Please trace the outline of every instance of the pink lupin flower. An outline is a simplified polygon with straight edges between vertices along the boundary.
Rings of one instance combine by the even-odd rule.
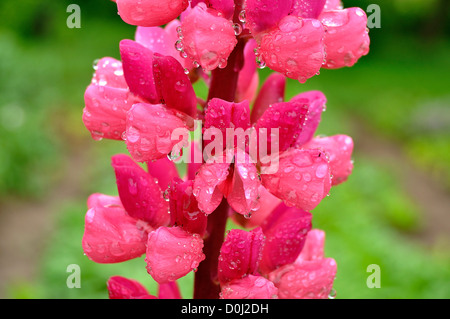
[[[150,295],[147,290],[142,284],[135,280],[126,278],[121,276],[113,276],[108,279],[107,284],[108,293],[110,299],[157,299],[157,297]]]
[[[170,282],[182,277],[198,267],[199,263],[206,257],[202,252],[203,245],[203,241],[198,234],[193,234],[186,231],[179,227],[160,227],[149,234],[148,238],[146,256],[145,260],[147,264],[147,270],[154,280],[161,284]]]
[[[264,243],[264,236],[260,227],[248,232],[244,230],[234,229],[229,232],[226,237],[224,242],[221,247],[220,251],[218,267],[218,279],[222,286],[229,282],[236,279],[240,279],[249,274],[256,275]]]
[[[269,280],[261,276],[253,275],[248,275],[248,276],[238,279],[229,282],[223,286],[220,295],[220,299],[277,299],[278,290],[273,283]]]
[[[368,32],[366,28],[367,17],[364,11],[359,8],[341,9],[339,1],[287,0],[270,1],[266,0],[247,0],[245,12],[247,19],[247,26],[259,44],[258,53],[259,59],[272,69],[281,73],[292,79],[297,79],[302,83],[319,72],[321,67],[332,68],[339,68],[345,66],[351,66],[362,56],[368,54],[369,44]]]
[[[329,298],[332,288],[337,269],[337,265],[334,259],[330,258],[324,258],[323,254],[324,234],[321,230],[313,230],[308,233],[306,240],[304,249],[295,262],[281,267],[270,273],[269,278],[275,285],[278,289],[278,297],[281,299],[322,299]]]

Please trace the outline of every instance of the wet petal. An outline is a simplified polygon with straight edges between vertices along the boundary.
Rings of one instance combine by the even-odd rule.
[[[291,99],[291,101],[302,100],[307,99],[309,105],[305,123],[295,143],[296,146],[301,146],[306,143],[312,139],[321,120],[321,113],[325,110],[326,98],[324,94],[320,91],[309,91],[300,94]]]
[[[96,84],[96,85],[113,87],[118,88],[127,89],[128,87],[123,74],[122,62],[110,57],[104,57],[96,62],[94,67],[95,71],[94,75],[92,79],[92,84]]]
[[[327,299],[331,291],[336,274],[337,268],[335,260],[330,258],[329,258],[310,261],[305,261],[300,264],[292,264],[281,267],[276,270],[269,275],[269,279],[273,282],[278,289],[278,297],[281,299]]]
[[[175,178],[179,176],[175,163],[171,161],[166,157],[153,162],[147,162],[148,169],[148,173],[156,179],[162,191],[166,190],[170,182]]]
[[[153,52],[135,41],[129,40],[122,40],[120,43],[120,52],[123,64],[124,75],[131,92],[147,100],[152,103],[159,103],[160,98],[158,95],[154,80],[153,69]]]
[[[197,201],[193,193],[194,181],[192,180],[184,181],[176,177],[171,183],[168,190],[168,197],[170,201],[170,207],[171,225],[179,226],[191,233],[196,233],[203,237],[207,224],[207,215],[200,211]]]
[[[199,3],[201,2],[205,3],[209,7],[214,9],[218,11],[227,19],[231,19],[233,16],[235,8],[234,0],[192,0],[191,2],[191,6],[194,7]]]
[[[148,222],[151,226],[155,228],[159,226],[168,224],[170,217],[168,213],[168,205],[164,199],[160,188],[156,179],[146,172],[128,156],[123,154],[119,154],[112,157],[112,165],[115,172],[118,191],[122,203],[129,215],[134,218]]]
[[[96,207],[110,207],[112,206],[123,207],[119,197],[117,196],[111,196],[99,193],[95,193],[91,195],[90,195],[87,201],[87,205],[88,209]]]
[[[171,282],[162,284],[159,284],[158,294],[158,298],[161,299],[182,299],[181,293],[180,293],[178,285],[176,281]]]
[[[286,81],[286,77],[279,73],[274,72],[268,77],[262,86],[256,99],[251,113],[251,123],[255,123],[269,107],[271,105],[275,103],[283,102],[285,93]]]
[[[270,28],[274,26],[284,17],[288,15],[292,8],[293,0],[247,0],[245,9],[246,23],[246,27],[250,29],[252,34],[259,33]]]
[[[256,126],[257,133],[264,129],[267,133],[267,150],[272,150],[274,147],[273,143],[278,144],[278,147],[274,146],[279,152],[283,152],[293,145],[302,131],[305,121],[309,106],[307,99],[299,99],[289,102],[283,102],[272,104],[257,121]],[[279,131],[278,141],[273,139],[271,134],[275,134],[273,129],[278,129]],[[261,139],[261,132],[259,136]]]
[[[323,63],[325,51],[323,42],[324,32],[324,28],[319,20],[311,19],[304,19],[293,16],[287,16],[280,21],[277,26],[262,36],[260,44],[259,54],[268,67],[275,71],[279,72],[292,79],[295,79],[302,83],[316,74],[320,69]]]
[[[142,227],[138,227],[138,221],[128,215],[126,211],[121,207],[117,206],[109,207],[94,207],[89,209],[85,217],[85,228],[82,240],[83,251],[90,260],[99,263],[116,263],[121,262],[139,257],[145,253],[147,234]]]
[[[320,150],[306,149],[290,149],[279,156],[278,171],[273,173],[269,174],[263,170],[261,175],[263,184],[272,194],[281,199],[289,205],[309,211],[315,208],[320,202],[330,191],[331,184],[330,167],[328,163],[327,154]]]
[[[324,257],[325,232],[321,230],[317,229],[313,229],[308,232],[306,238],[305,243],[303,248],[295,263],[301,263],[304,261],[310,261],[314,260],[323,259]]]
[[[272,282],[261,276],[249,275],[241,279],[237,279],[230,282],[222,286],[220,296],[221,299],[277,299],[278,290]]]
[[[83,112],[83,123],[90,132],[93,139],[100,140],[104,138],[116,140],[122,140],[122,136],[126,129],[126,115],[129,109],[136,103],[141,103],[143,100],[134,94],[130,93],[128,89],[124,89],[90,84],[86,90],[84,95],[85,105]]]
[[[108,279],[107,284],[108,293],[110,299],[138,299],[154,297],[150,299],[157,299],[153,296],[150,296],[146,288],[142,284],[135,280],[126,278],[121,276],[113,276]]]
[[[324,43],[326,50],[326,62],[323,67],[330,69],[340,68],[346,66],[353,66],[357,61],[361,57],[368,54],[369,50],[370,40],[367,27],[367,14],[360,8],[348,8],[348,9],[328,11],[321,14],[319,18],[326,28]]]
[[[240,279],[249,274],[256,274],[259,261],[261,257],[262,249],[264,241],[264,236],[260,227],[249,232],[244,230],[234,229],[230,230],[227,235],[224,242],[221,247],[220,252],[218,266],[218,275],[221,285],[226,283],[235,279]]]
[[[140,103],[133,106],[129,112],[127,119],[126,140],[127,148],[134,159],[139,162],[147,162],[160,159],[167,156],[172,150],[174,146],[183,140],[184,135],[174,134],[181,131],[187,130],[185,123],[171,111],[161,104],[155,105]],[[175,136],[172,138],[172,133]]]
[[[146,255],[147,271],[159,284],[162,284],[174,281],[186,275],[193,270],[197,268],[199,264],[205,257],[202,251],[203,247],[203,241],[198,234],[191,234],[179,227],[161,227],[149,234],[148,239]]]
[[[329,161],[332,178],[332,186],[337,185],[347,180],[348,176],[352,173],[353,167],[352,155],[353,149],[353,141],[351,137],[346,135],[334,135],[336,136],[324,137],[316,137],[304,146],[304,148],[316,149],[320,149],[327,153],[329,157]]]
[[[216,10],[212,9],[208,9],[204,3],[200,3],[183,19],[181,27],[183,37],[182,41],[183,49],[191,60],[197,62],[204,69],[208,71],[213,70],[220,65],[224,66],[230,54],[237,43],[232,22],[220,16]]]
[[[311,228],[312,215],[308,212],[295,208],[289,208],[287,209],[277,209],[270,215],[262,225],[264,234],[266,239],[260,264],[260,269],[261,273],[266,274],[274,270],[279,267],[292,263],[296,260],[302,249],[305,243],[307,233]]]
[[[326,2],[324,6],[324,10],[322,11],[327,11],[343,9],[342,1],[340,0],[326,0]]]
[[[153,0],[142,0],[138,1],[134,0],[116,0],[119,14],[124,21],[129,24],[134,25],[149,27],[162,25],[167,23],[178,17],[189,5],[188,0],[173,0],[169,1]]]
[[[257,45],[255,40],[251,38],[247,43],[244,49],[244,65],[242,69],[239,74],[236,93],[236,97],[235,102],[241,102],[247,100],[251,103],[254,99],[259,83],[259,76],[256,67],[257,67],[256,62],[254,51]]]

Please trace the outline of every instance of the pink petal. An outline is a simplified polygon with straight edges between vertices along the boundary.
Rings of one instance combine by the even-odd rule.
[[[274,133],[273,129],[279,129],[278,146],[279,152],[283,152],[293,145],[302,131],[306,118],[309,106],[307,99],[299,99],[289,102],[283,102],[272,104],[257,121],[256,125],[256,129],[258,132],[262,129],[267,129],[267,138],[268,142],[267,146],[267,150],[272,150],[272,143],[277,143],[277,140],[272,141],[271,134]]]
[[[278,198],[274,196],[261,184],[259,187],[259,192],[260,196],[259,201],[259,208],[252,212],[250,218],[243,217],[242,215],[237,213],[232,215],[233,221],[245,228],[251,228],[255,227],[260,226],[263,222],[281,202]]]
[[[189,5],[188,0],[173,0],[169,1],[153,0],[142,0],[138,1],[134,0],[116,0],[119,15],[127,24],[149,27],[162,25],[167,23],[178,17]]]
[[[135,41],[155,53],[158,53],[165,56],[171,56],[175,58],[179,56],[178,52],[175,47],[176,40],[164,29],[160,27],[143,27],[137,26],[135,36]]]
[[[206,214],[210,214],[218,207],[222,200],[223,194],[219,187],[223,183],[228,179],[230,164],[225,161],[221,163],[214,163],[212,160],[203,164],[198,171],[195,177],[194,184],[194,193],[193,193],[197,200],[199,209]]]
[[[279,72],[292,79],[295,79],[302,83],[316,74],[320,69],[323,63],[324,57],[324,46],[323,42],[324,32],[324,28],[319,20],[311,19],[303,19],[292,16],[287,16],[280,21],[277,26],[262,36],[258,53],[267,66],[273,70]]]
[[[147,234],[142,227],[138,227],[138,221],[128,215],[126,211],[121,207],[117,206],[109,207],[94,207],[88,210],[85,217],[85,229],[82,241],[83,250],[87,257],[91,260],[98,263],[116,263],[121,262],[139,257],[146,251],[146,242]]]
[[[237,149],[234,164],[233,177],[230,184],[228,193],[224,194],[229,204],[234,211],[245,216],[250,216],[252,212],[258,209],[260,204],[259,199],[260,195],[259,190],[261,183],[256,166],[250,162],[250,157],[244,151]]]
[[[110,207],[112,206],[123,207],[119,197],[117,196],[111,196],[98,193],[93,193],[95,194],[90,195],[87,201],[87,205],[88,209],[90,209],[96,207]]]
[[[288,15],[292,8],[293,0],[247,0],[245,9],[246,23],[246,27],[249,28],[252,34],[259,33],[270,28],[274,26],[284,17]]]
[[[256,62],[254,50],[257,46],[255,39],[250,39],[245,46],[244,51],[244,64],[239,74],[236,93],[236,97],[235,102],[241,102],[247,100],[251,103],[254,99],[259,83],[259,75],[258,75]]]
[[[225,66],[227,59],[237,43],[232,22],[223,17],[219,16],[218,12],[213,9],[208,9],[204,3],[200,3],[183,19],[181,27],[183,37],[182,42],[184,50],[190,59],[199,63],[207,71],[213,70],[220,65]]]
[[[142,102],[142,99],[129,92],[128,89],[124,89],[90,84],[86,90],[84,95],[85,105],[83,112],[83,123],[90,132],[94,140],[100,140],[104,138],[116,140],[122,140],[122,136],[126,129],[126,114],[133,104]]]
[[[292,264],[281,267],[276,270],[269,275],[269,279],[273,282],[278,289],[278,297],[281,299],[324,299],[328,298],[332,288],[337,269],[337,266],[335,260],[330,258],[329,258],[310,261],[305,261],[300,264]]]
[[[332,186],[337,185],[347,180],[348,176],[352,173],[353,167],[352,155],[353,147],[353,141],[351,137],[344,135],[334,135],[336,136],[324,137],[316,137],[303,147],[306,148],[322,150],[328,154],[332,178]]]
[[[187,164],[187,179],[190,180],[194,180],[197,172],[200,168],[202,165],[203,159],[202,150],[200,146],[200,143],[196,141],[192,141],[189,150],[190,154],[189,155],[190,162],[188,163]]]
[[[294,0],[293,9],[294,10],[290,13],[293,15],[304,18],[312,18],[316,19],[320,14],[324,8],[324,7],[326,0]]]
[[[251,123],[255,123],[269,107],[271,105],[275,103],[283,102],[285,93],[286,81],[286,77],[279,73],[274,72],[268,77],[262,86],[256,99],[251,113]]]
[[[220,297],[222,299],[277,299],[278,290],[272,282],[261,276],[249,275],[241,279],[237,279],[230,282],[222,286]]]
[[[167,283],[178,279],[186,275],[191,271],[197,268],[199,264],[205,257],[202,251],[203,247],[203,241],[198,234],[191,234],[179,227],[160,227],[148,235],[147,251],[145,260],[147,264],[147,270],[154,280],[161,284]]]
[[[166,190],[169,184],[174,178],[179,177],[177,169],[175,164],[166,157],[153,162],[148,162],[147,165],[148,169],[148,173],[156,179],[162,191]]]
[[[292,263],[296,260],[302,249],[305,243],[307,233],[311,228],[312,215],[308,212],[294,208],[275,210],[266,220],[262,225],[264,234],[266,237],[266,241],[264,247],[260,264],[260,269],[261,273],[266,274],[274,270],[279,267]]]
[[[92,84],[96,84],[96,85],[113,87],[118,88],[127,89],[128,87],[123,74],[122,62],[110,57],[105,57],[97,61],[94,67],[95,71],[94,75],[92,79]]]
[[[191,233],[196,233],[203,236],[206,230],[207,222],[207,216],[199,210],[197,201],[193,193],[194,180],[189,180],[184,182],[180,179],[176,177],[171,183],[168,190],[168,197],[170,200],[170,208],[171,224],[182,227],[185,230]]]
[[[296,146],[301,146],[306,143],[312,139],[321,120],[321,113],[325,110],[326,98],[324,94],[320,91],[309,91],[300,94],[291,99],[291,101],[304,100],[304,99],[308,100],[309,107],[306,116],[306,120],[302,129],[295,143]]]
[[[165,31],[169,38],[169,42],[175,50],[176,53],[172,56],[178,60],[183,67],[183,68],[187,68],[188,70],[192,70],[194,67],[191,60],[185,58],[181,56],[180,52],[175,49],[175,44],[179,39],[178,29],[181,25],[181,21],[177,19],[172,21],[165,26]],[[166,55],[168,54],[165,54],[161,53],[161,54]]]
[[[155,84],[153,72],[153,52],[140,44],[131,40],[122,40],[120,43],[120,52],[123,64],[124,75],[127,83],[130,89],[133,93],[142,97],[149,101],[151,103],[158,103],[160,100]]]
[[[112,165],[115,172],[118,191],[122,203],[128,214],[134,218],[148,222],[152,227],[156,227],[168,224],[170,217],[168,213],[168,204],[163,198],[161,190],[156,179],[146,172],[127,155],[119,154],[112,157]]]
[[[323,67],[330,69],[340,68],[346,66],[353,66],[357,61],[361,57],[368,54],[369,50],[370,40],[367,27],[367,14],[360,8],[348,8],[348,9],[328,11],[321,14],[319,18],[326,28],[324,43],[326,50],[326,62]]]
[[[135,280],[130,279],[120,276],[111,276],[107,282],[107,287],[110,300],[111,299],[138,299],[150,296],[146,288],[142,284]],[[152,296],[152,299],[156,299],[156,297]]]
[[[171,282],[162,284],[159,284],[158,294],[158,298],[161,299],[182,299],[180,291],[176,281]]]
[[[223,146],[231,148],[237,147],[239,146],[234,144],[237,142],[235,138],[234,142],[228,141],[234,145],[227,145],[227,128],[243,128],[245,131],[250,125],[250,117],[249,102],[245,101],[238,103],[228,102],[218,98],[214,98],[209,101],[206,111],[205,116],[204,129],[207,130],[216,129],[220,131],[223,137]],[[209,141],[205,141],[205,145],[209,145]],[[241,146],[245,148],[245,145]]]
[[[261,174],[263,184],[272,194],[281,199],[291,206],[309,211],[315,208],[324,197],[329,193],[331,185],[330,167],[325,153],[319,150],[307,149],[291,149],[281,154],[279,160],[279,168],[277,172],[272,174]]]
[[[337,10],[343,9],[342,1],[340,0],[326,0],[326,2],[324,6],[324,10],[322,11],[326,11]]]
[[[227,235],[224,242],[221,247],[220,252],[218,266],[218,275],[221,285],[233,280],[242,278],[248,274],[256,274],[256,272],[261,255],[264,241],[264,237],[261,229],[257,228],[249,232],[243,230],[235,229],[230,230]]]
[[[310,261],[314,260],[323,259],[324,257],[325,232],[321,230],[317,229],[313,229],[308,232],[304,246],[302,250],[295,263],[301,263],[304,261]]]
[[[161,104],[155,105],[140,103],[134,105],[129,111],[127,119],[126,140],[127,148],[134,159],[139,162],[147,162],[160,159],[167,156],[172,150],[174,146],[183,140],[183,136],[176,135],[172,139],[172,135],[176,129],[187,129],[185,123],[171,111]]]
[[[180,111],[192,117],[196,117],[197,113],[197,99],[193,88],[188,76],[184,72],[183,66],[174,58],[170,56],[163,56],[156,53],[153,58],[153,66],[154,78],[159,95],[164,103],[170,108]]]

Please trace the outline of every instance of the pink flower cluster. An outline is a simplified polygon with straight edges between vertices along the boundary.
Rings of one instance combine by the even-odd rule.
[[[121,61],[107,56],[97,61],[93,78],[85,93],[84,124],[95,140],[108,139],[124,141],[131,156],[119,154],[112,157],[112,164],[116,177],[118,196],[94,194],[89,197],[82,246],[87,257],[96,263],[118,263],[145,255],[146,270],[160,286],[158,296],[151,296],[142,284],[116,275],[107,282],[110,298],[181,298],[176,280],[205,265],[211,265],[211,276],[197,277],[217,286],[219,298],[328,298],[336,273],[336,261],[324,256],[325,232],[312,228],[312,210],[329,194],[331,187],[344,182],[352,172],[353,139],[345,135],[314,137],[327,101],[321,91],[303,92],[285,102],[285,90],[287,77],[303,82],[323,69],[350,66],[368,52],[369,40],[366,28],[367,17],[360,8],[343,9],[339,0],[191,0],[162,1],[158,0],[116,0],[119,13],[124,21],[137,27],[135,39],[120,41]],[[277,158],[278,168],[271,172],[262,158],[252,158],[248,139],[243,146],[225,144],[210,157],[188,163],[185,176],[180,175],[170,155],[173,149],[181,140],[172,134],[176,129],[195,130],[195,121],[201,121],[204,129],[214,129],[224,133],[229,128],[255,131],[260,147],[262,134],[266,134],[269,155]],[[211,250],[218,213],[224,206],[226,216],[246,230],[230,229]],[[206,102],[197,97],[192,83],[202,80],[211,91]],[[259,90],[258,68],[265,64],[276,72],[266,79]],[[203,139],[192,143],[191,152],[199,142],[205,149],[210,141]],[[232,101],[211,92],[222,92],[225,87]],[[276,129],[279,134],[276,140],[269,132]],[[146,163],[146,168],[136,162]],[[218,83],[219,77],[226,82]]]

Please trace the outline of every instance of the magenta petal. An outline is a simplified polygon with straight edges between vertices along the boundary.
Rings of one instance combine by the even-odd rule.
[[[203,247],[203,241],[198,234],[191,234],[179,227],[160,227],[156,230],[150,233],[149,232],[145,262],[147,263],[147,272],[160,284],[162,284],[174,281],[186,275],[193,270],[197,268],[199,264],[205,257],[202,251]]]
[[[320,14],[324,8],[324,6],[326,2],[326,0],[294,0],[293,9],[291,13],[293,15],[304,18],[312,18],[316,19]]]
[[[322,11],[326,11],[337,10],[343,9],[342,1],[340,0],[326,0],[326,2],[324,6],[324,10]]]
[[[126,114],[133,104],[142,102],[142,99],[129,92],[128,89],[124,89],[90,84],[86,90],[84,95],[85,105],[83,112],[83,123],[90,132],[93,139],[100,140],[104,138],[118,140],[122,140],[122,136],[126,129]]]
[[[162,105],[155,105],[140,103],[134,105],[129,112],[127,119],[126,140],[127,148],[134,159],[139,162],[147,162],[160,159],[167,156],[172,150],[175,145],[183,140],[184,135],[175,134],[172,139],[172,135],[176,129],[187,130],[185,123],[172,112]]]
[[[312,215],[308,212],[294,208],[283,210],[277,210],[268,217],[262,227],[266,239],[260,264],[260,269],[261,273],[266,274],[281,266],[293,263],[297,258],[304,246],[307,232],[311,229],[311,225]]]
[[[235,33],[232,22],[223,17],[221,17],[217,11],[213,9],[208,9],[204,3],[199,3],[182,21],[181,29],[183,37],[182,42],[184,51],[192,61],[196,61],[204,69],[208,71],[213,70],[220,65],[225,66],[228,58],[237,43]]]
[[[142,284],[135,280],[130,279],[120,276],[113,276],[108,279],[107,284],[108,293],[110,299],[136,299],[145,298],[150,296],[146,288]]]
[[[250,39],[245,46],[244,51],[244,64],[242,69],[239,74],[238,79],[236,94],[236,102],[241,102],[245,100],[252,102],[254,99],[259,83],[259,75],[258,75],[256,62],[254,50],[257,46],[255,39]]]
[[[273,145],[271,144],[278,142],[276,140],[272,140],[271,134],[275,134],[273,129],[279,129],[278,146],[279,152],[283,152],[293,145],[302,131],[305,121],[309,106],[307,99],[298,99],[290,102],[283,102],[272,104],[257,121],[256,125],[256,129],[259,133],[263,129],[267,130],[268,142],[267,149],[272,151]]]
[[[191,2],[191,6],[194,7],[199,3],[202,2],[206,4],[207,6],[216,10],[222,14],[226,19],[231,19],[233,16],[235,8],[235,5],[234,0],[192,0]]]
[[[166,190],[169,184],[174,178],[179,176],[175,163],[171,161],[166,157],[153,162],[147,162],[148,169],[148,173],[156,179],[162,191]]]
[[[127,155],[119,154],[112,157],[112,165],[115,171],[118,191],[122,203],[128,214],[134,218],[148,222],[153,227],[157,227],[163,225],[167,225],[170,217],[168,213],[168,203],[164,200],[161,189],[157,183],[156,179],[146,172]]]
[[[175,47],[176,40],[164,29],[160,27],[137,27],[135,35],[135,41],[140,44],[144,46],[154,53],[158,53],[165,56],[171,56],[175,58],[179,56],[178,52]]]
[[[203,159],[202,150],[199,143],[196,141],[192,141],[189,150],[190,153],[189,156],[190,161],[191,162],[187,163],[187,179],[189,180],[193,180],[195,179],[195,175],[202,165]]]
[[[205,115],[204,129],[216,129],[220,131],[223,137],[223,147],[233,148],[238,146],[233,144],[237,142],[230,140],[231,145],[227,145],[227,128],[241,128],[245,130],[250,126],[250,116],[249,103],[247,100],[240,103],[229,102],[218,98],[213,98],[208,104]],[[209,144],[207,140],[204,144]],[[245,144],[241,146],[244,148]]]
[[[193,193],[194,180],[183,181],[176,177],[170,184],[168,191],[168,197],[170,201],[170,207],[171,225],[179,226],[191,233],[196,233],[203,237],[206,230],[207,222],[207,216],[199,210],[197,201]]]
[[[305,243],[303,248],[295,263],[302,263],[302,261],[310,261],[324,258],[324,254],[325,232],[318,229],[313,229],[308,232],[306,238]]]
[[[220,296],[221,299],[277,299],[278,290],[272,282],[261,276],[249,275],[241,279],[237,279],[230,282],[222,286]]]
[[[284,17],[288,15],[292,8],[293,0],[247,0],[246,3],[245,13],[246,17],[246,26],[250,29],[251,33],[259,33],[270,28],[274,26]]]
[[[286,81],[286,77],[279,73],[272,73],[266,80],[262,86],[256,99],[251,113],[251,123],[255,123],[269,107],[271,105],[275,103],[283,102],[285,93]]]
[[[116,0],[119,15],[127,24],[149,27],[162,25],[167,23],[178,17],[189,5],[188,0],[172,0],[168,1],[154,0]]]
[[[180,291],[176,281],[171,282],[162,284],[159,284],[158,294],[158,298],[161,299],[182,299]]]
[[[278,171],[271,174],[265,174],[264,170],[261,176],[263,184],[271,193],[291,206],[309,211],[315,208],[319,203],[330,192],[331,184],[330,167],[328,163],[327,154],[320,150],[306,149],[290,149],[280,155]]]
[[[309,106],[308,111],[306,115],[306,120],[303,127],[301,132],[298,137],[295,143],[296,146],[301,146],[306,143],[312,139],[321,120],[321,114],[325,109],[325,105],[327,101],[325,96],[322,92],[318,91],[309,91],[300,94],[291,99],[291,101],[302,100],[307,99]]]
[[[349,8],[341,10],[336,10],[324,12],[318,17],[326,28],[324,43],[326,50],[326,62],[323,67],[330,69],[340,68],[346,66],[353,66],[359,58],[365,55],[369,52],[370,39],[368,34],[367,23],[367,14],[360,8]]]
[[[164,103],[170,108],[180,111],[192,117],[196,117],[197,113],[197,99],[193,88],[188,76],[184,72],[183,66],[174,58],[170,56],[163,56],[156,53],[153,58],[153,69],[155,82],[159,95]]]
[[[336,274],[337,269],[337,265],[334,259],[330,258],[329,258],[310,261],[305,261],[300,264],[292,264],[281,267],[276,270],[269,275],[269,279],[273,282],[278,289],[278,297],[281,299],[327,299],[331,291]]]
[[[304,19],[293,16],[287,16],[278,23],[278,26],[272,29],[261,37],[260,44],[259,54],[268,67],[275,71],[279,72],[292,79],[295,79],[302,83],[316,74],[320,69],[323,63],[325,53],[323,41],[324,33],[324,28],[319,20],[311,19]]]
[[[229,188],[229,192],[225,194],[228,202],[232,209],[236,212],[243,215],[250,216],[252,212],[258,209],[260,204],[259,201],[260,194],[259,189],[261,181],[258,175],[258,171],[255,164],[251,163],[249,155],[243,151],[238,149],[237,148],[232,179]]]
[[[353,141],[351,137],[344,135],[334,135],[336,136],[324,137],[316,137],[303,147],[313,149],[320,149],[327,153],[332,177],[332,186],[337,185],[347,180],[353,169],[352,153],[353,149]]]
[[[256,274],[259,261],[261,257],[262,249],[264,241],[264,236],[260,227],[249,232],[244,230],[234,229],[230,230],[227,235],[224,242],[221,247],[220,252],[218,266],[218,274],[219,280],[222,285],[232,280],[241,278],[248,274]]]
[[[85,217],[85,228],[82,243],[83,250],[87,257],[91,260],[98,263],[116,263],[140,257],[146,251],[146,243],[147,233],[140,227],[138,227],[138,221],[128,215],[126,211],[121,207],[117,206],[109,207],[94,207],[88,210]]]
[[[202,165],[195,176],[194,185],[194,194],[198,202],[199,209],[205,213],[210,214],[218,207],[222,200],[223,194],[220,189],[219,186],[226,181],[229,174],[230,163],[222,162],[224,163],[218,163],[208,162]]]
[[[122,62],[110,57],[104,57],[96,62],[94,67],[95,71],[94,75],[92,79],[92,84],[103,86],[107,86],[111,87],[127,89],[128,87],[124,77],[122,66]]]
[[[132,92],[146,99],[151,103],[158,103],[160,99],[157,92],[153,72],[153,52],[135,41],[129,40],[122,40],[120,43],[120,52],[123,64],[124,76],[129,87]]]

